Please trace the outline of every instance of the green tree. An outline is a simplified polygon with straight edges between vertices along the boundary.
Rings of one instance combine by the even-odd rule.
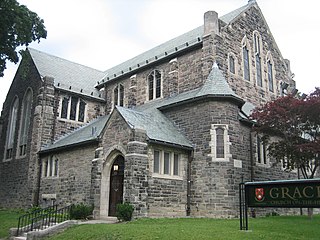
[[[17,49],[20,46],[28,46],[28,44],[34,41],[40,42],[40,38],[46,38],[47,32],[44,25],[44,21],[35,13],[29,10],[25,5],[21,5],[15,0],[1,0],[0,3],[0,77],[2,77],[3,73],[6,68],[6,61],[8,60],[15,63],[19,62],[19,57]]]
[[[251,116],[252,119],[256,121],[255,130],[259,133],[263,134],[263,139],[268,145],[269,155],[275,158],[278,162],[282,161],[286,161],[286,168],[290,170],[298,168],[302,174],[304,178],[314,178],[315,175],[320,165],[320,88],[316,88],[315,91],[305,98],[296,98],[292,96],[288,96],[282,97],[268,103],[261,107],[254,110]],[[278,140],[270,141],[270,137],[275,137]]]

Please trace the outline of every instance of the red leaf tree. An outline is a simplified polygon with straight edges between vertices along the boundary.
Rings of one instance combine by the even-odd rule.
[[[275,158],[277,162],[285,161],[287,170],[299,168],[304,178],[314,178],[320,163],[320,88],[315,88],[315,91],[305,98],[296,98],[290,95],[282,97],[268,103],[261,107],[254,110],[250,118],[256,122],[254,129],[256,132],[263,135],[263,140],[268,146],[268,151],[270,156]]]

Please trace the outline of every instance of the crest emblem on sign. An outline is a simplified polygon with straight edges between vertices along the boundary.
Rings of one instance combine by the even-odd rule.
[[[262,188],[256,188],[255,191],[255,196],[256,200],[260,202],[264,200],[264,189]]]

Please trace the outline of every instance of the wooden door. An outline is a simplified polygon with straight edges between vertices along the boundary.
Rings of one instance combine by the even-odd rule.
[[[110,185],[109,206],[109,211],[108,215],[111,216],[116,216],[116,205],[123,202],[123,189],[124,169],[124,159],[122,156],[118,156],[114,162],[111,169],[110,180]]]

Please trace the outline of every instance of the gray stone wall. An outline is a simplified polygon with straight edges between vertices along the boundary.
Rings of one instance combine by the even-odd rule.
[[[43,207],[51,203],[50,196],[55,196],[54,200],[59,206],[63,207],[70,204],[84,203],[87,204],[93,204],[93,201],[91,197],[91,179],[92,161],[95,156],[95,150],[98,144],[95,144],[76,147],[69,150],[60,151],[59,153],[51,153],[59,160],[58,173],[58,177],[41,177],[40,188],[40,202]],[[51,155],[42,155],[40,160],[45,160]]]
[[[203,81],[201,63],[202,49],[196,49],[178,56],[170,58],[164,62],[160,62],[155,66],[151,66],[136,73],[130,77],[123,78],[117,81],[111,82],[106,86],[106,112],[109,113],[113,108],[113,90],[117,84],[123,84],[125,93],[124,106],[128,106],[132,107],[136,105],[141,105],[149,101],[148,99],[147,86],[147,78],[151,71],[155,69],[160,70],[162,74],[163,91],[162,93],[164,98],[199,87]]]
[[[245,100],[249,101],[258,106],[276,98],[276,97],[280,96],[280,82],[284,81],[290,84],[290,91],[295,87],[295,81],[290,77],[291,71],[281,53],[263,17],[255,6],[252,6],[246,13],[239,16],[232,24],[222,27],[220,35],[215,37],[219,44],[216,59],[223,70],[228,81],[234,91]],[[254,43],[253,36],[255,30],[260,34],[261,38],[260,44],[262,49],[261,55],[261,60],[263,84],[262,87],[257,86],[256,79],[256,71],[254,49]],[[250,76],[250,81],[244,80],[243,77],[243,68],[242,47],[241,42],[245,35],[249,42]],[[274,63],[274,92],[268,91],[267,60],[266,61],[268,51],[270,52]],[[228,69],[228,54],[234,53],[236,59],[235,63],[236,73],[234,74],[230,73]]]
[[[149,145],[148,154],[149,167],[148,196],[148,217],[186,217],[187,199],[187,175],[188,153],[185,151],[175,148],[165,146],[157,145]],[[179,171],[179,176],[163,176],[157,174],[153,174],[153,160],[154,158],[153,153],[154,149],[170,152],[178,153],[180,158]]]
[[[32,127],[36,120],[35,116],[37,113],[36,107],[39,103],[38,95],[40,94],[40,90],[43,86],[42,81],[35,67],[27,57],[22,62],[19,67],[16,74],[3,106],[2,114],[3,124],[0,142],[0,207],[28,207],[33,203],[28,181],[30,172],[29,171],[29,160],[34,153],[35,147],[32,145],[27,145],[26,155],[22,157],[18,156],[18,141],[19,129],[21,118],[23,96],[28,88],[31,88],[33,93],[33,99],[32,104],[30,125],[28,135],[28,142],[33,142],[35,131]],[[15,138],[13,149],[12,159],[7,162],[4,158],[5,144],[6,140],[10,111],[12,103],[15,97],[18,97],[19,101],[19,105],[16,125]]]
[[[249,176],[250,152],[248,141],[250,129],[241,125],[238,119],[238,107],[233,104],[226,101],[205,101],[190,104],[177,108],[166,110],[165,115],[171,119],[177,126],[189,139],[194,145],[194,156],[191,165],[191,178],[192,182],[191,215],[196,216],[224,217],[229,216],[234,216],[237,214],[238,194],[238,185],[241,181],[243,177]],[[209,143],[211,140],[210,130],[212,124],[224,124],[228,126],[228,132],[231,144],[230,148],[231,157],[228,162],[216,162],[208,155],[212,152]],[[235,160],[242,161],[242,168],[235,167]]]

